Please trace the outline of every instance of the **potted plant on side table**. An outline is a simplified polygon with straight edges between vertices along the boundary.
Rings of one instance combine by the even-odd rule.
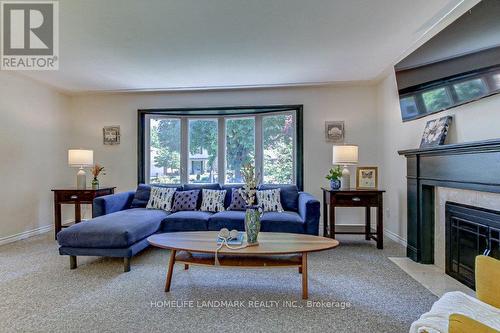
[[[91,183],[92,187],[92,189],[99,189],[99,182],[98,177],[100,173],[105,174],[104,171],[105,171],[104,167],[96,163],[93,167],[92,166],[91,172],[93,176],[93,179]]]
[[[340,166],[336,166],[336,167],[330,169],[329,173],[325,178],[329,180],[330,182],[330,186],[332,190],[339,190],[341,187],[341,183],[342,171]]]

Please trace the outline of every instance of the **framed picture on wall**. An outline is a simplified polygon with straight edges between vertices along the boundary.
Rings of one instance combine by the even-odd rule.
[[[325,137],[327,142],[338,143],[344,143],[345,137],[345,122],[343,121],[328,121],[326,122],[325,123]]]
[[[378,189],[378,167],[357,167],[356,174],[356,189]]]
[[[120,126],[105,126],[103,129],[103,144],[106,145],[116,145],[120,144]]]

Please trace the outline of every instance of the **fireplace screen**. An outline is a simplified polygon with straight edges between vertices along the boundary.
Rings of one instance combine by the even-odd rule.
[[[477,255],[484,254],[500,259],[500,212],[450,202],[446,202],[446,273],[473,289],[475,289],[475,277],[474,279],[475,258]]]

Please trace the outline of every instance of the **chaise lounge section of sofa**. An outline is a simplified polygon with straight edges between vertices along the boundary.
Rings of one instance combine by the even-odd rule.
[[[222,186],[218,184],[188,185],[177,187],[177,191],[183,191],[195,189],[226,189],[225,211],[215,213],[200,211],[202,190],[200,193],[197,210],[189,211],[168,212],[163,210],[146,208],[151,188],[149,185],[140,184],[136,191],[126,192],[95,198],[93,205],[93,219],[81,222],[59,232],[57,236],[60,254],[70,256],[70,268],[74,270],[77,266],[77,256],[94,256],[117,257],[124,258],[124,272],[130,271],[130,259],[148,246],[147,237],[155,233],[210,230],[217,231],[222,228],[235,229],[243,232],[245,211],[227,210],[230,203],[234,186]],[[261,219],[261,231],[272,232],[299,233],[317,235],[319,230],[320,204],[311,194],[299,191],[295,185],[262,185],[260,189],[280,188],[280,197],[284,212],[265,212]]]

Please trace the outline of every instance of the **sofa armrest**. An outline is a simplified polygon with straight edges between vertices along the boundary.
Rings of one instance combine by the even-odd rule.
[[[92,217],[96,217],[127,209],[129,209],[131,204],[134,197],[135,191],[131,191],[129,192],[125,192],[109,195],[98,197],[93,200],[93,212]]]
[[[305,223],[305,233],[313,235],[318,235],[319,233],[320,206],[320,202],[314,197],[310,194],[305,192],[299,192],[298,209],[299,214]]]

